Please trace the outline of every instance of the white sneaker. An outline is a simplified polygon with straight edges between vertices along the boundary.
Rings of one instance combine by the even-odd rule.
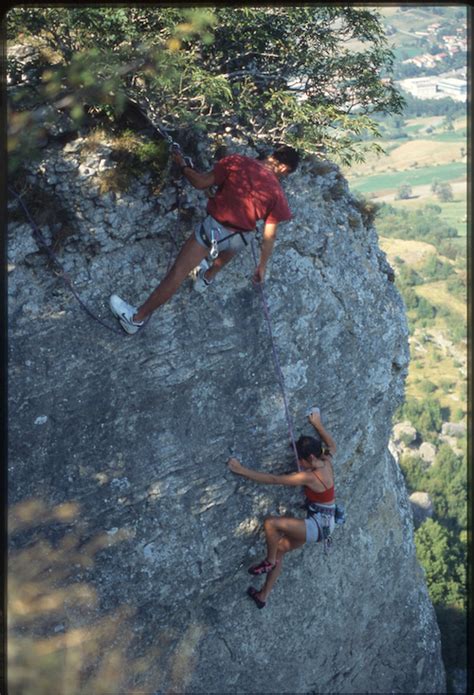
[[[200,269],[197,274],[196,278],[195,278],[193,287],[196,292],[202,292],[206,289],[212,284],[213,284],[214,280],[207,280],[205,277],[205,273],[207,269]]]
[[[204,276],[208,269],[211,267],[205,258],[198,266],[191,271],[191,276],[193,279],[193,286],[194,290],[198,292],[202,292],[214,282],[214,280],[207,280]]]
[[[119,321],[122,328],[129,334],[134,334],[146,323],[143,321],[139,323],[133,321],[133,315],[137,312],[137,308],[125,302],[117,295],[113,294],[110,298],[109,302],[112,313],[116,316]]]

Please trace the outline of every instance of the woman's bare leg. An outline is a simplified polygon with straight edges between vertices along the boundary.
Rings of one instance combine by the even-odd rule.
[[[276,560],[278,545],[281,537],[284,536],[290,540],[300,544],[304,543],[306,539],[306,526],[304,520],[285,517],[268,517],[264,523],[264,529],[267,545],[267,559],[270,563],[275,564]]]
[[[271,572],[267,573],[265,583],[261,590],[256,595],[260,600],[266,602],[270,593],[280,574],[281,575],[283,558],[285,554],[303,545],[305,541],[292,540],[286,537],[284,537],[279,540],[277,551],[277,563],[275,567]]]

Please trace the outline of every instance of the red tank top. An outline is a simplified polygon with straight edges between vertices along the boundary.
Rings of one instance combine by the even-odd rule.
[[[334,498],[334,484],[329,488],[326,487],[324,483],[319,477],[315,471],[313,471],[317,478],[322,483],[326,490],[319,492],[315,491],[308,487],[304,485],[304,490],[306,497],[310,502],[319,503],[327,503],[331,502]]]

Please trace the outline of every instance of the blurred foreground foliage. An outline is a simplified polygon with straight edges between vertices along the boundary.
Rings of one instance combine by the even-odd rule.
[[[373,113],[399,113],[403,103],[390,78],[381,76],[391,73],[393,59],[376,9],[334,6],[304,7],[221,7],[205,8],[157,7],[15,7],[10,10],[5,19],[8,49],[32,48],[37,57],[25,67],[16,50],[7,50],[9,83],[8,142],[10,165],[13,169],[31,152],[59,116],[65,113],[79,127],[90,114],[115,122],[126,107],[126,95],[147,99],[159,121],[172,131],[191,133],[196,138],[205,131],[216,137],[226,132],[245,137],[251,145],[286,142],[305,152],[333,158],[343,163],[362,160],[367,149],[382,151],[380,146],[362,141],[363,134],[378,135]]]

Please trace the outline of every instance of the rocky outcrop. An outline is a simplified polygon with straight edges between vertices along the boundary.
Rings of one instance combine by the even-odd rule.
[[[262,470],[292,470],[284,410],[259,296],[250,281],[254,261],[247,248],[203,295],[195,295],[187,283],[135,338],[112,332],[88,316],[32,241],[31,230],[12,200],[9,233],[9,450],[11,653],[10,680],[34,673],[36,692],[51,692],[51,678],[67,692],[240,693],[441,693],[445,686],[438,627],[415,554],[412,513],[400,470],[387,449],[393,412],[402,399],[408,360],[408,336],[403,306],[373,228],[336,167],[309,162],[285,184],[295,218],[280,230],[265,287],[295,429],[310,432],[303,414],[308,405],[316,402],[339,445],[335,466],[337,492],[349,517],[326,558],[321,547],[303,547],[290,555],[266,608],[261,612],[246,598],[247,566],[263,554],[262,520],[269,513],[304,515],[300,491],[254,484],[235,477],[225,467],[230,452],[239,452],[244,463]],[[98,316],[113,325],[106,302],[113,291],[138,304],[165,273],[170,260],[204,210],[205,197],[187,186],[181,194],[181,214],[174,208],[175,188],[165,186],[159,195],[150,195],[146,175],[123,194],[102,191],[100,173],[113,166],[107,142],[88,152],[80,138],[64,148],[47,148],[27,183],[48,194],[51,210],[59,203],[66,216],[44,215],[42,231],[52,242],[79,295]],[[254,155],[231,141],[228,146]],[[201,152],[201,167],[211,164]]]
[[[423,461],[428,465],[432,465],[435,461],[437,450],[435,445],[429,442],[424,442],[419,446],[418,454]]]
[[[409,498],[412,506],[415,528],[418,528],[427,518],[431,518],[433,514],[433,508],[432,501],[428,493],[416,491],[411,494]]]

